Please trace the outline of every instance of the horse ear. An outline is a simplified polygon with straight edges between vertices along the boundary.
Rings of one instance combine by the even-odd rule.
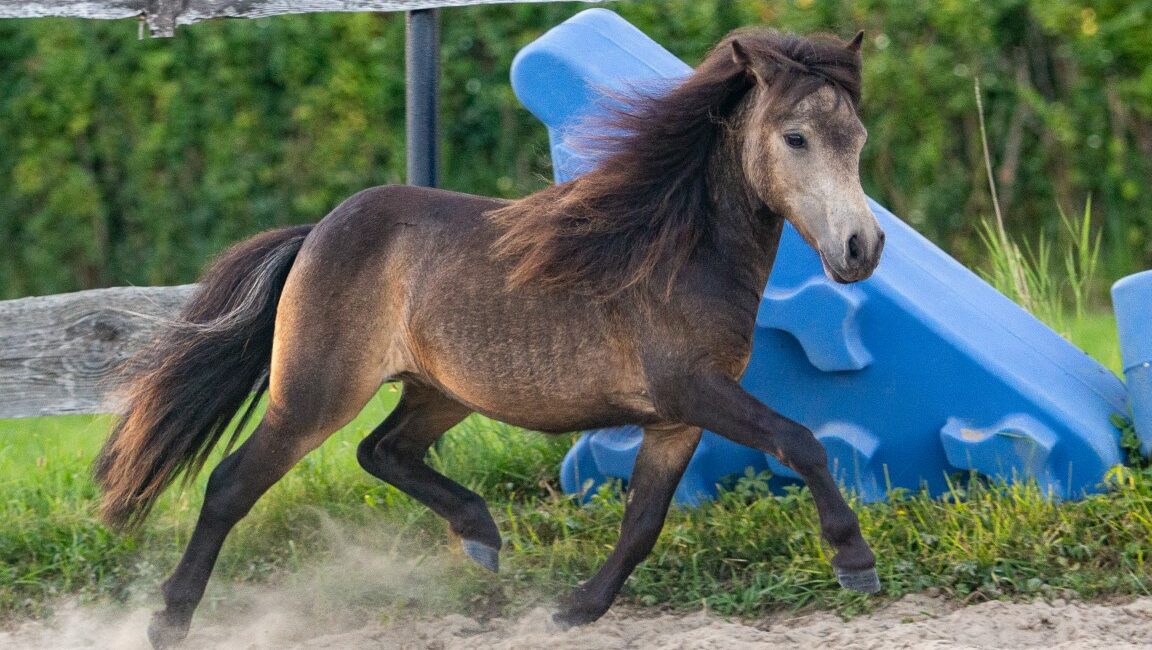
[[[860,51],[862,42],[864,37],[864,31],[860,30],[846,47],[850,51],[858,53]]]
[[[738,40],[734,39],[730,42],[732,53],[732,58],[735,63],[744,69],[747,74],[758,82],[763,82],[763,79],[757,71],[751,57],[744,46]]]
[[[740,66],[750,69],[751,67],[751,58],[746,50],[739,40],[733,39],[730,43],[733,61]]]

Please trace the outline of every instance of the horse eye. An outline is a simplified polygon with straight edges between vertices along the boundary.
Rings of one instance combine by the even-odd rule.
[[[801,149],[805,148],[807,143],[805,137],[798,133],[789,133],[784,135],[784,139],[787,145],[795,149]]]

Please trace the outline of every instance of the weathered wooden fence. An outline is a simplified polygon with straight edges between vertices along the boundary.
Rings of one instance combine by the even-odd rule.
[[[162,319],[174,316],[194,290],[195,284],[171,287],[121,287],[4,301],[0,301],[0,418],[26,417],[53,414],[96,413],[111,412],[115,407],[110,398],[114,371],[118,363],[145,344],[157,330]]]
[[[134,18],[144,20],[153,36],[172,36],[177,26],[191,24],[217,18],[259,18],[280,15],[323,12],[391,12],[474,5],[526,2],[553,2],[562,0],[38,0],[0,0],[0,18],[56,17],[75,17],[97,19],[123,19]],[[600,0],[581,0],[587,2],[595,2]]]
[[[193,291],[194,284],[174,287],[114,288],[0,302],[0,419],[41,415],[114,412],[116,406],[110,398],[115,367],[151,338],[162,319],[174,316]],[[411,29],[414,16],[435,8],[518,2],[553,2],[558,0],[41,0],[0,0],[0,18],[63,17],[140,20],[152,36],[172,36],[177,27],[217,18],[258,18],[280,15],[319,12],[409,12]],[[409,98],[409,111],[418,110],[416,130],[424,138],[434,138],[436,105],[434,77],[437,68],[434,62],[415,66],[422,76],[409,78],[409,86],[419,86],[424,97]],[[435,184],[435,143],[409,141],[409,150],[417,152],[415,167],[428,166],[419,176]],[[425,40],[419,46],[428,57],[438,57],[434,19],[420,21],[420,29],[409,31],[409,57],[414,33]],[[414,159],[410,156],[410,183]],[[414,133],[410,114],[409,135]]]

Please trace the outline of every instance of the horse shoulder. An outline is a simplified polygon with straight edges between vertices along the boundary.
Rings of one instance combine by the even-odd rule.
[[[733,283],[690,273],[682,275],[682,283],[665,303],[651,309],[645,325],[637,330],[643,332],[638,348],[649,393],[658,411],[686,390],[690,390],[695,378],[704,375],[720,375],[737,380],[742,376],[751,356],[757,300]]]

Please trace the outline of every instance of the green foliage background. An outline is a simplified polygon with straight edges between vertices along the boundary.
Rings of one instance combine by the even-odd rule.
[[[208,23],[180,29],[174,39],[138,41],[136,23],[49,19],[0,20],[0,298],[110,285],[190,282],[207,258],[232,241],[275,225],[316,221],[347,195],[366,186],[404,180],[403,16],[398,14],[331,14]],[[978,76],[984,92],[995,169],[1010,230],[1028,235],[1058,232],[1060,209],[1076,215],[1091,194],[1096,222],[1103,228],[1106,279],[1152,264],[1152,0],[943,0],[932,4],[900,0],[800,0],[789,2],[750,0],[644,0],[610,6],[690,63],[732,27],[763,23],[794,31],[866,32],[864,114],[871,136],[861,165],[867,191],[964,261],[978,263],[977,223],[992,212],[981,160],[973,82]],[[443,15],[443,185],[451,189],[515,198],[543,186],[550,174],[545,131],[516,101],[506,81],[513,54],[551,26],[589,5],[560,3],[489,6],[444,10]]]

